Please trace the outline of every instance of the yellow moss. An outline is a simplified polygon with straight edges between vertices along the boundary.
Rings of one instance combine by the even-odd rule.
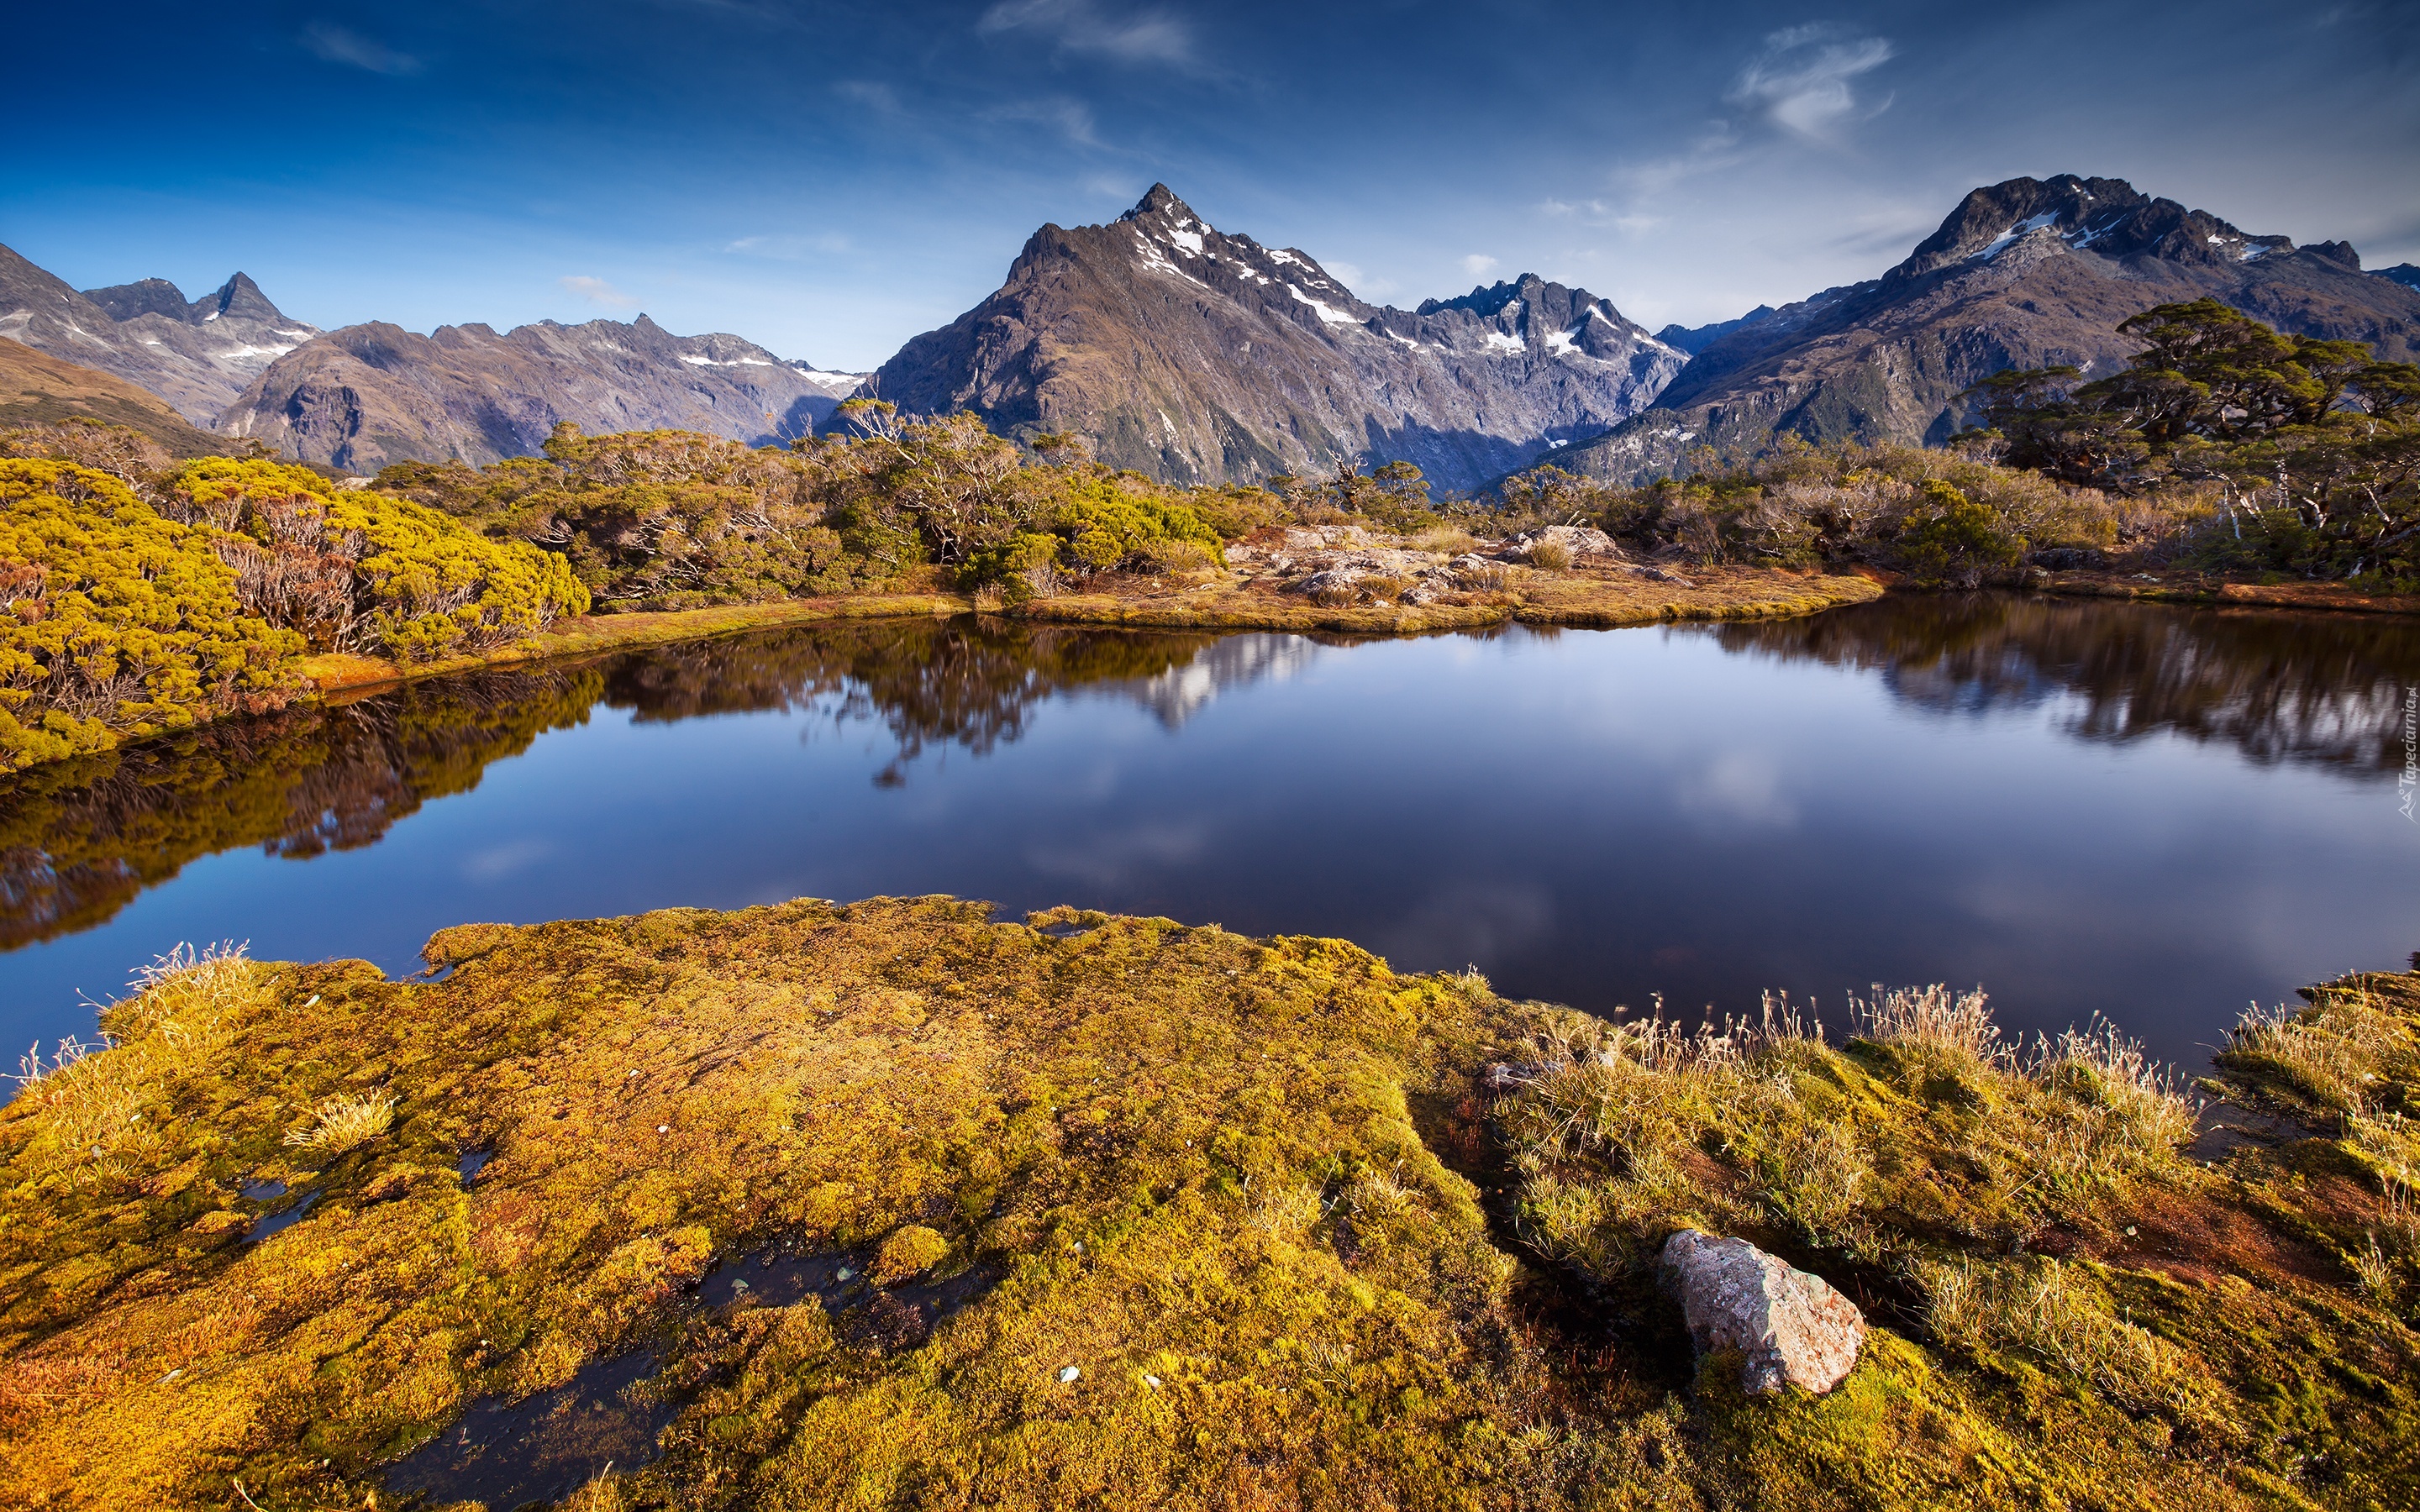
[[[2064,1322],[1928,1336],[1921,1294],[1854,1257],[1860,1234],[1915,1260],[1962,1253],[1960,1230],[2023,1209],[1998,1183],[2026,1180],[2009,1120],[2108,1102],[2057,1077],[2005,1085],[1879,1042],[1842,1052],[1792,1041],[1723,1064],[1649,1036],[1617,1042],[1598,1121],[1629,1143],[1544,1140],[1509,1112],[1491,1152],[1480,1073],[1573,1021],[1496,999],[1469,978],[1404,978],[1355,946],[1056,910],[1066,938],[944,898],[445,931],[429,944],[445,981],[391,982],[365,964],[245,964],[223,1044],[142,1084],[160,1129],[93,1173],[47,1165],[59,1107],[25,1098],[0,1114],[0,1504],[36,1507],[240,1506],[361,1505],[391,1463],[489,1397],[562,1386],[601,1355],[644,1346],[675,1409],[654,1458],[580,1489],[575,1506],[2137,1506],[2218,1508],[2272,1504],[2389,1504],[2414,1469],[2412,1335],[2348,1283],[2165,1274],[2118,1256],[2059,1269]],[[1743,1399],[1718,1360],[1693,1375],[1670,1309],[1629,1270],[1641,1238],[1682,1212],[1753,1231],[1863,1295],[1877,1323],[1864,1363],[1831,1396]],[[721,1259],[771,1246],[844,1258],[907,1301],[959,1287],[964,1309],[890,1335],[820,1304],[703,1305],[692,1291]],[[303,1169],[283,1139],[298,1108],[372,1094],[395,1100],[386,1133]],[[240,1184],[273,1173],[316,1196],[306,1217],[255,1244]],[[2220,1180],[2139,1165],[2112,1193],[2212,1211]],[[2125,1374],[2118,1346],[2191,1369],[2209,1412],[2184,1411]],[[1504,1158],[1530,1163],[1517,1212],[1479,1190]],[[1590,1281],[1542,1314],[1553,1279],[1523,1232]],[[2224,1217],[2288,1193],[2241,1177]],[[473,1148],[493,1157],[467,1189],[454,1163]],[[162,1002],[130,1004],[119,1022],[163,1022]]]

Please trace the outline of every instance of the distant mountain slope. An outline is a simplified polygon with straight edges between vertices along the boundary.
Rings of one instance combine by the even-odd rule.
[[[1406,311],[1362,302],[1307,255],[1213,229],[1162,184],[1112,225],[1069,228],[1047,224],[1029,240],[1000,290],[951,325],[912,339],[875,375],[867,390],[914,414],[972,409],[1003,433],[1073,430],[1090,439],[1101,459],[1174,482],[1255,481],[1272,472],[1326,471],[1343,458],[1410,459],[1445,487],[1471,487],[1559,447],[1592,436],[1648,404],[1682,364],[1683,354],[1659,343],[1602,299],[1529,276]]]
[[[1730,320],[1691,328],[1669,323],[1656,333],[1657,339],[1693,356],[1715,341],[1749,325],[1773,316],[1776,312],[1770,305],[1760,305],[1744,316]]]
[[[0,338],[0,429],[54,423],[81,415],[129,427],[147,437],[176,456],[198,456],[224,448],[223,440],[188,424],[163,399],[113,374],[70,363],[10,340]]]
[[[2092,374],[2122,363],[2134,347],[2112,329],[2125,317],[2159,303],[2211,296],[2282,329],[2320,337],[2366,340],[2391,360],[2420,356],[2420,292],[2362,271],[2352,248],[2339,241],[2298,249],[2285,237],[2249,235],[2209,214],[2139,193],[2123,181],[2062,176],[2044,181],[2022,178],[1974,191],[1909,257],[1877,280],[1829,290],[1745,324],[1705,346],[1646,412],[1556,460],[1563,468],[1621,482],[1670,473],[1692,448],[1710,445],[1726,455],[1749,455],[1789,433],[1812,440],[1939,441],[1959,424],[1952,399],[1978,379],[2007,368],[2071,363]]]
[[[2392,267],[2371,270],[2374,276],[2384,278],[2409,287],[2420,289],[2420,265],[2404,263]]]
[[[442,327],[425,338],[383,322],[344,327],[282,357],[261,373],[219,420],[224,432],[260,439],[287,455],[363,472],[395,461],[458,458],[475,465],[538,451],[560,420],[595,433],[654,428],[692,429],[755,443],[805,434],[862,379],[862,375],[820,372],[728,334],[675,337],[643,315],[633,323],[598,320],[567,327],[548,320],[500,333],[481,324]]]
[[[0,247],[0,335],[77,364],[114,374],[168,400],[186,419],[207,425],[273,360],[320,333],[318,328],[282,315],[250,278],[239,271],[209,298],[188,302],[175,285],[159,279],[81,293],[7,247]]]

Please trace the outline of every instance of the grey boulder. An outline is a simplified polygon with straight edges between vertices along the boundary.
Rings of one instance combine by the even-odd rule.
[[[1662,1284],[1682,1304],[1698,1355],[1733,1349],[1744,1353],[1743,1387],[1752,1395],[1776,1394],[1785,1381],[1815,1394],[1827,1392],[1848,1375],[1856,1361],[1865,1334],[1865,1320],[1858,1307],[1819,1276],[1799,1271],[1744,1240],[1716,1238],[1690,1228],[1673,1233],[1662,1250]]]

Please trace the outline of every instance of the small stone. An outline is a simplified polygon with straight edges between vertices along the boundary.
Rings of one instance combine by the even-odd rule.
[[[1796,1270],[1744,1240],[1717,1238],[1686,1228],[1672,1235],[1663,1250],[1662,1267],[1665,1288],[1680,1299],[1698,1355],[1732,1348],[1746,1356],[1742,1384],[1752,1395],[1776,1394],[1785,1381],[1815,1394],[1828,1392],[1851,1372],[1862,1345],[1866,1323],[1858,1307],[1820,1277]]]
[[[1146,1373],[1142,1378],[1146,1385],[1156,1390],[1161,1384],[1160,1379],[1155,1375]]]
[[[743,1279],[735,1279],[733,1286],[735,1292],[745,1292],[751,1289],[750,1284]]]
[[[1058,1382],[1063,1385],[1075,1383],[1081,1376],[1080,1367],[1071,1365],[1062,1368],[1057,1374]]]
[[[669,1133],[669,1125],[659,1125],[657,1132],[661,1134]]]

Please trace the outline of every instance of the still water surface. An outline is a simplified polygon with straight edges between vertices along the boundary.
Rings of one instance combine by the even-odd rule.
[[[261,958],[365,957],[399,975],[439,927],[822,898],[947,891],[1020,910],[1062,903],[1268,932],[1345,935],[1409,968],[1480,966],[1503,992],[1590,1008],[1751,1009],[1766,987],[1814,997],[1836,1025],[1844,992],[1877,981],[1984,984],[2006,1025],[2028,1033],[2107,1015],[2172,1060],[2197,1063],[2244,1004],[2351,967],[2400,967],[2420,941],[2420,829],[2398,810],[2405,702],[2420,674],[2420,628],[2405,621],[1980,597],[1894,600],[1774,625],[1462,635],[1349,643],[1288,636],[1133,634],[966,620],[841,625],[430,683],[333,711],[295,713],[29,775],[0,794],[0,1021],[18,1044],[92,1029],[79,995],[108,996],[133,964],[183,940],[245,939]]]

